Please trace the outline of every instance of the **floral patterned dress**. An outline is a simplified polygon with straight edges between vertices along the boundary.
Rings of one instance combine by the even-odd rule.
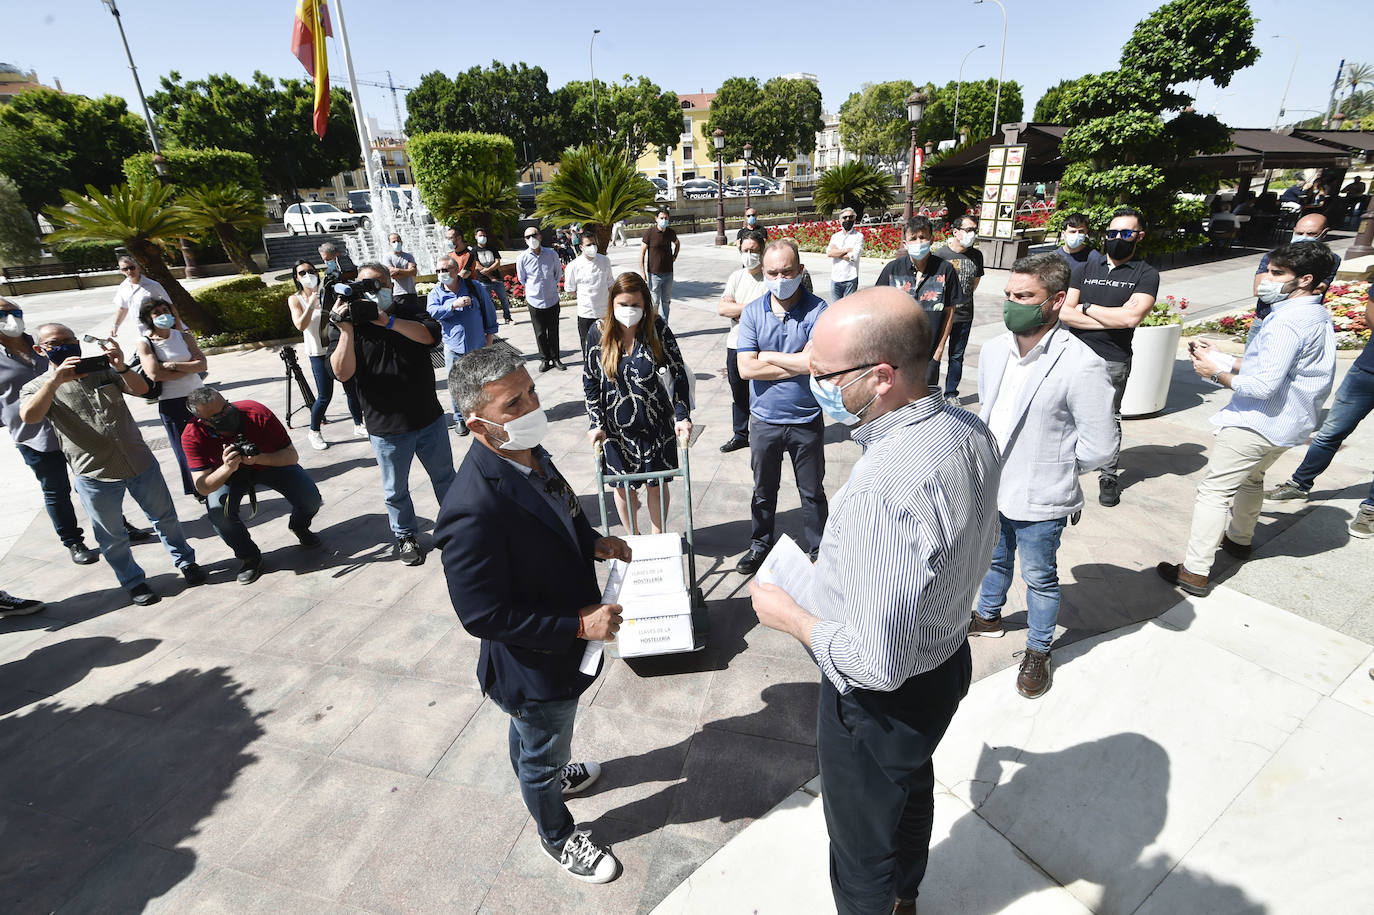
[[[664,365],[656,364],[651,348],[636,336],[632,350],[621,358],[616,375],[606,376],[601,360],[601,321],[589,328],[587,357],[584,372],[584,395],[591,429],[603,429],[606,434],[605,451],[607,466],[611,473],[637,473],[669,470],[678,467],[675,422],[690,419],[687,370],[672,332],[660,317],[656,317],[655,326],[664,350]],[[674,395],[672,401],[658,373],[661,367],[671,376]]]

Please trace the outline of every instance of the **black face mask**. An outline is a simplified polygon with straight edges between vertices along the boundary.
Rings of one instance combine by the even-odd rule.
[[[203,419],[209,426],[222,436],[232,435],[238,431],[241,426],[241,417],[236,407],[229,403],[224,411],[213,417]]]
[[[842,226],[846,231],[852,229],[854,224],[854,220],[850,218],[845,218],[847,219],[842,220]]]
[[[1117,239],[1105,239],[1104,248],[1107,255],[1117,261],[1126,261],[1133,255],[1137,245],[1137,239],[1115,238]]]

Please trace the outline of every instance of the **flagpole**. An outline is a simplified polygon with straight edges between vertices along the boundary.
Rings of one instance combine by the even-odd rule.
[[[380,189],[373,182],[372,160],[373,146],[372,140],[361,105],[361,98],[356,80],[342,7],[342,0],[333,0],[338,31],[338,38],[344,61],[349,87],[353,97],[353,107],[358,135],[363,148],[363,159],[365,179],[374,216],[380,216],[382,212]],[[373,223],[377,226],[378,220],[374,218]]]

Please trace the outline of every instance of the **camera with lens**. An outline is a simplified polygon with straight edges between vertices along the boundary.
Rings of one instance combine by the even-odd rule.
[[[336,310],[329,311],[329,319],[332,324],[350,323],[355,325],[367,323],[376,320],[380,313],[376,301],[366,296],[379,292],[381,285],[375,278],[364,278],[334,285],[333,289],[337,297],[337,302],[347,307],[342,315]]]
[[[239,452],[242,457],[255,457],[261,454],[260,446],[248,439],[244,433],[240,432],[234,437],[233,447]]]

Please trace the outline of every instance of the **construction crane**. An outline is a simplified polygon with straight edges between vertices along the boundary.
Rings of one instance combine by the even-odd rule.
[[[355,81],[359,84],[390,90],[392,97],[394,115],[398,134],[404,136],[404,125],[401,118],[400,112],[398,92],[407,92],[412,91],[411,87],[394,84],[390,71],[386,70],[387,83],[359,79]],[[331,74],[329,78],[332,83],[339,85],[347,85],[347,80]]]

